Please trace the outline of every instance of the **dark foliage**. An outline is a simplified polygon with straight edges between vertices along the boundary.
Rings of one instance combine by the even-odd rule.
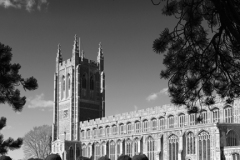
[[[42,160],[44,159],[36,158],[30,158],[27,160]]]
[[[55,154],[50,154],[50,156],[49,154],[45,160],[62,160],[60,156],[61,155]]]
[[[38,84],[36,79],[33,77],[28,78],[24,79],[19,73],[19,69],[21,68],[21,64],[11,64],[12,55],[10,46],[5,45],[0,43],[0,103],[7,103],[16,111],[21,111],[26,102],[26,97],[20,95],[20,91],[15,87],[22,85],[25,91],[26,90],[34,90],[38,88]]]
[[[117,159],[118,160],[132,160],[131,157],[127,156],[129,155],[122,155],[124,154],[120,155]]]
[[[144,154],[139,154],[141,155],[137,155],[133,156],[132,160],[149,160],[147,156]]]
[[[4,139],[3,135],[1,133],[0,136],[0,154],[3,155],[7,153],[9,151],[7,150],[12,150],[19,149],[21,146],[23,142],[22,138],[19,138],[15,140],[13,138],[9,138],[5,140]],[[5,125],[6,127],[6,119],[5,117],[1,117],[0,122],[0,131]]]
[[[101,157],[97,160],[110,160],[110,158],[106,155]]]
[[[78,159],[76,160],[91,160],[91,158],[80,156],[76,158]]]
[[[3,156],[0,157],[0,160],[13,160],[8,156],[3,155]]]
[[[168,87],[171,98],[171,102],[177,105],[186,105],[190,112],[198,112],[201,110],[197,109],[198,104],[212,106],[216,100],[216,95],[226,99],[226,103],[232,103],[234,99],[240,96],[240,0],[168,0],[164,1],[165,5],[162,10],[162,14],[169,16],[175,16],[177,23],[171,32],[167,27],[153,43],[153,50],[157,53],[162,53],[165,55],[163,62],[167,69],[161,71],[160,77],[168,80]],[[163,0],[160,0],[156,5],[160,4]]]

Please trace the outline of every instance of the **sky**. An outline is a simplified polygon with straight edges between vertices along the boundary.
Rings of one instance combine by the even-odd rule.
[[[28,101],[21,112],[14,112],[8,104],[0,104],[0,117],[3,116],[7,118],[7,126],[0,132],[6,138],[11,137],[15,138],[22,137],[35,126],[40,126],[45,124],[52,125],[52,116],[55,63],[57,50],[57,46],[60,42],[64,60],[71,58],[74,36],[76,33],[81,39],[81,44],[80,49],[85,51],[85,57],[92,60],[96,60],[97,56],[99,42],[101,42],[105,59],[106,91],[106,116],[142,109],[158,106],[171,103],[167,91],[167,80],[160,79],[160,71],[165,68],[162,63],[164,56],[154,53],[152,46],[153,42],[166,27],[172,28],[176,21],[171,17],[162,16],[162,5],[158,6],[153,5],[150,0],[0,0],[0,42],[11,47],[13,55],[12,62],[21,64],[20,74],[25,78],[33,76],[38,80],[39,88],[34,91],[21,91],[21,95],[25,95]],[[14,151],[11,151],[7,154],[14,159],[21,159],[25,157],[22,148]]]

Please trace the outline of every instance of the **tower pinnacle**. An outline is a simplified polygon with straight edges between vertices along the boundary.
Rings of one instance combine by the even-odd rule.
[[[62,61],[62,57],[61,50],[61,46],[59,42],[57,52],[57,59],[59,62],[60,64]]]
[[[72,50],[73,55],[78,54],[79,54],[79,47],[77,35],[75,33],[74,39],[73,52]]]

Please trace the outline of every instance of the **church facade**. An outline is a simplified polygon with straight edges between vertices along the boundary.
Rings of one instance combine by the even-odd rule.
[[[97,58],[96,62],[86,59],[83,52],[80,52],[80,45],[76,35],[71,58],[63,62],[60,46],[59,45],[56,62],[56,72],[54,75],[54,100],[52,142],[52,153],[57,153],[61,156],[63,160],[74,160],[79,156],[90,157],[96,160],[100,157],[106,155],[112,160],[116,160],[122,154],[132,156],[142,153],[148,156],[149,160],[240,160],[240,100],[236,100],[230,105],[226,105],[220,98],[215,105],[209,107],[203,106],[201,111],[202,121],[197,123],[196,118],[199,114],[188,114],[184,106],[178,107],[171,105],[167,105],[141,110],[105,117],[105,87],[104,58],[101,45],[99,45]]]

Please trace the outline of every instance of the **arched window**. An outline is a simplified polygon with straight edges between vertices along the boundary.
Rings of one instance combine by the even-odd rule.
[[[159,129],[161,130],[165,129],[165,118],[164,117],[160,117],[159,122]]]
[[[68,87],[67,92],[67,97],[70,97],[71,93],[71,81],[70,74],[68,74],[68,85],[67,89]]]
[[[196,114],[194,113],[192,113],[188,116],[190,116],[190,125],[195,125],[196,121]]]
[[[129,138],[126,142],[126,155],[130,156],[131,158],[132,156],[132,142]]]
[[[99,127],[99,137],[105,136],[103,135],[105,134],[104,131],[103,127]]]
[[[93,137],[96,137],[97,135],[97,129],[95,128],[93,128]]]
[[[206,124],[207,122],[207,112],[208,111],[205,110],[201,111],[201,115],[202,119],[201,118],[201,123]]]
[[[179,140],[177,136],[175,135],[171,135],[169,138],[169,160],[178,160],[178,152]]]
[[[141,122],[137,121],[135,123],[135,131],[136,133],[140,133],[141,127],[140,128],[140,123]]]
[[[84,144],[82,147],[82,156],[85,157],[87,156],[87,152],[86,147]]]
[[[104,141],[101,145],[101,156],[105,156],[106,152],[106,143]]]
[[[61,98],[64,99],[65,95],[65,78],[66,77],[62,76],[62,87]]]
[[[178,118],[178,123],[179,127],[183,127],[185,124],[185,115],[184,114],[180,114]]]
[[[95,158],[94,156],[95,160],[97,160],[101,157],[100,152],[100,147],[99,143],[96,143],[95,146]]]
[[[139,141],[137,137],[133,142],[134,147],[133,145],[134,149],[134,154],[132,155],[138,155],[139,154],[138,147],[138,141]]]
[[[81,132],[81,137],[80,138],[84,139],[85,137],[85,131],[83,129]]]
[[[90,90],[94,90],[94,79],[93,75],[91,75],[90,80]]]
[[[219,116],[219,110],[220,109],[216,108],[215,109],[214,108],[212,112],[213,116],[213,122],[215,123],[219,122],[220,117]]]
[[[106,128],[106,136],[109,136],[110,134],[110,127],[108,125]]]
[[[74,156],[73,150],[72,146],[70,146],[69,151],[69,156],[70,160],[73,160]]]
[[[195,154],[195,137],[193,133],[191,132],[190,131],[187,135],[186,139],[187,149],[187,154]]]
[[[174,128],[174,116],[172,115],[171,114],[168,118],[168,122],[169,128]]]
[[[226,123],[232,123],[232,107],[230,106],[228,106],[224,108],[224,118]]]
[[[121,154],[121,143],[123,143],[119,140],[118,142],[117,140],[117,156],[118,158]]]
[[[124,124],[120,124],[119,127],[120,131],[119,129],[120,132],[120,135],[123,135],[124,133]]]
[[[114,125],[112,127],[112,134],[115,135],[117,134],[117,127],[118,126]]]
[[[240,160],[240,157],[238,153],[233,153],[232,156],[232,160]]]
[[[110,157],[108,157],[112,160],[115,160],[115,143],[116,142],[112,141],[110,143]]]
[[[149,128],[148,124],[148,120],[144,120],[143,123],[143,132],[147,132],[148,130],[148,126]]]
[[[79,157],[80,155],[80,148],[78,146],[76,149],[76,157]]]
[[[132,130],[132,124],[131,123],[127,123],[127,134],[131,134]]]
[[[87,131],[87,139],[90,139],[91,132],[89,128]]]
[[[204,131],[202,131],[198,136],[198,144],[199,152],[198,150],[199,154],[198,154],[199,156],[199,160],[210,160],[210,134],[208,132]]]
[[[90,143],[87,148],[87,157],[91,158],[90,157],[92,156],[91,152],[92,150],[91,149],[92,147]]]
[[[147,155],[149,159],[150,160],[154,160],[154,139],[153,138],[149,136],[146,140],[147,144]]]
[[[86,89],[87,87],[87,78],[86,74],[83,74],[82,77],[82,88]]]
[[[228,132],[227,137],[227,146],[237,146],[237,137],[236,133],[232,130]]]
[[[152,126],[152,130],[157,130],[157,120],[158,119],[154,118],[151,120]]]

